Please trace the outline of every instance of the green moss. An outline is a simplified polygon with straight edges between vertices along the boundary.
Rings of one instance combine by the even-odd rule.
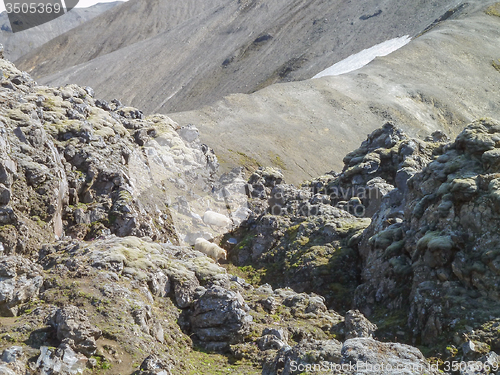
[[[37,216],[35,215],[36,216],[32,216],[31,219],[39,226],[43,228],[44,227],[46,223]]]
[[[111,128],[107,127],[103,127],[100,129],[95,131],[95,135],[103,137],[105,139],[113,137],[115,134],[114,130]]]
[[[2,339],[8,341],[6,342],[11,342],[11,343],[16,341],[11,335],[7,334],[3,336],[2,335]]]
[[[405,259],[401,257],[395,257],[397,258],[392,258],[389,262],[390,264],[393,268],[395,274],[398,275],[402,276],[406,276],[412,273],[412,269],[411,265],[407,263]]]
[[[381,232],[370,238],[369,242],[375,246],[375,248],[381,249],[385,249],[392,245],[394,241],[398,241],[402,238],[402,233],[401,228],[390,228],[392,229],[387,229]]]
[[[332,295],[336,299],[340,301],[350,301],[352,297],[353,290],[340,283],[335,282],[330,284],[329,284],[327,288],[328,290],[328,294]]]
[[[384,259],[389,259],[401,253],[402,248],[403,249],[405,242],[405,240],[401,240],[393,243],[385,249],[384,254]]]
[[[255,236],[252,234],[248,234],[235,246],[234,250],[239,251],[249,246]]]
[[[45,110],[51,111],[54,110],[56,106],[57,108],[57,104],[53,97],[45,97],[45,99],[43,103],[44,107],[44,111]]]
[[[245,337],[245,341],[254,341],[258,338],[261,337],[262,333],[255,329],[252,329]]]
[[[118,219],[118,215],[117,214],[110,211],[108,215],[108,221],[109,225],[113,225],[116,221]]]
[[[336,228],[336,232],[342,237],[354,236],[357,232],[362,231],[371,224],[371,219],[367,218],[362,219],[352,220],[340,221],[341,226],[340,228]]]
[[[443,235],[439,232],[435,231],[431,231],[426,233],[417,243],[417,250],[423,250],[428,249],[432,251],[447,250],[451,250],[453,247],[453,241],[449,235]]]
[[[500,17],[500,3],[497,3],[492,5],[485,10],[485,13],[492,16]]]
[[[500,60],[495,61],[494,59],[492,62],[493,63],[491,63],[494,68],[499,72],[500,72]]]
[[[450,187],[450,183],[443,183],[439,188],[437,192],[437,193],[439,196],[443,196],[449,193]]]
[[[307,245],[309,243],[310,239],[308,237],[302,236],[296,241],[298,245],[303,246]]]
[[[263,166],[256,160],[256,159],[250,156],[249,156],[242,152],[238,151],[234,151],[230,149],[228,149],[229,152],[235,154],[238,162],[241,165],[251,169],[256,169]]]
[[[80,202],[75,205],[69,205],[67,206],[73,210],[76,209],[81,209],[85,211],[83,212],[86,212],[88,208],[87,204]]]
[[[100,356],[93,356],[90,358],[93,358],[96,362],[96,368],[102,370],[109,370],[112,366],[113,365],[104,358]]]
[[[295,241],[297,238],[299,230],[301,226],[301,222],[300,224],[295,225],[288,228],[285,233],[286,239],[291,242]]]
[[[417,243],[417,249],[419,250],[423,250],[427,249],[428,245],[429,242],[433,239],[439,236],[439,232],[437,231],[430,231],[432,232],[427,232]]]
[[[446,250],[451,250],[453,247],[453,242],[450,236],[448,235],[446,236],[441,236],[433,238],[429,241],[427,246],[429,250],[433,251]]]
[[[247,277],[243,277],[247,280],[246,281],[255,286],[258,286],[262,284],[262,280],[266,275],[267,270],[263,268],[259,269],[255,269],[253,266],[249,265],[248,266],[238,267],[239,271],[245,275]]]
[[[57,120],[57,123],[46,124],[45,128],[52,136],[56,137],[63,134],[71,132],[77,134],[81,131],[81,127],[82,123],[78,120],[70,120],[66,119],[64,120]]]
[[[270,154],[271,162],[276,166],[284,170],[286,170],[286,165],[279,155],[271,153]]]
[[[446,349],[451,356],[454,357],[458,354],[458,349],[456,347],[452,346],[447,346]]]
[[[405,342],[409,339],[409,335],[407,327],[408,313],[404,309],[390,310],[384,307],[377,307],[369,318],[371,322],[377,325],[376,338],[377,338],[383,341]],[[405,332],[403,337],[399,336],[401,332]]]
[[[14,109],[10,110],[7,112],[7,116],[14,121],[19,122],[25,123],[29,123],[31,119],[30,116],[24,113],[19,109]]]
[[[131,202],[133,199],[132,195],[126,190],[121,190],[119,194],[119,200],[121,200],[127,202]]]

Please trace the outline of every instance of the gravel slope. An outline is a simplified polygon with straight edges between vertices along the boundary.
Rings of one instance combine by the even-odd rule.
[[[482,4],[467,7],[458,20],[447,21],[388,56],[379,58],[359,70],[343,75],[270,86],[252,95],[231,95],[213,105],[195,111],[169,114],[180,125],[193,124],[200,129],[202,140],[213,146],[227,168],[243,163],[247,165],[275,165],[284,169],[286,180],[296,183],[334,169],[340,171],[342,167],[342,157],[364,140],[366,135],[387,121],[392,121],[413,136],[424,136],[436,130],[444,130],[449,136],[456,136],[466,124],[477,118],[499,116],[500,73],[491,64],[500,58],[498,43],[500,39],[500,18],[484,13]]]
[[[100,97],[111,98],[119,96],[124,102],[151,112],[174,112],[194,109],[214,102],[231,93],[250,93],[274,83],[308,79],[324,69],[354,53],[389,39],[406,35],[415,36],[450,9],[458,5],[460,0],[431,1],[369,0],[360,4],[352,1],[300,0],[247,0],[236,1],[220,0],[210,3],[210,7],[200,0],[180,2],[132,0],[114,11],[54,40],[16,63],[23,69],[28,69],[39,82],[60,85],[71,82],[92,86]]]
[[[22,56],[64,33],[88,21],[106,11],[121,3],[120,1],[106,3],[99,3],[87,8],[76,8],[62,16],[52,21],[31,29],[12,34],[6,11],[0,14],[0,40],[4,47],[4,54],[7,59],[14,61],[18,59]]]

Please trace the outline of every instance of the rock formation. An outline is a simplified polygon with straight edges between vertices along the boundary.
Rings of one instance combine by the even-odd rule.
[[[182,127],[162,115],[145,116],[140,110],[95,98],[92,88],[74,85],[58,88],[40,86],[6,60],[0,60],[0,255],[1,373],[14,374],[136,373],[141,374],[219,374],[229,369],[238,374],[296,374],[319,370],[332,374],[355,374],[365,370],[372,374],[421,374],[454,373],[446,366],[453,361],[498,369],[500,348],[497,261],[500,175],[500,125],[492,119],[480,119],[467,126],[453,142],[440,131],[423,140],[409,137],[394,123],[385,123],[345,158],[342,173],[330,172],[297,186],[285,183],[281,170],[264,166],[245,178],[241,168],[219,175],[216,154],[199,140],[198,130],[192,126]],[[229,258],[220,264],[192,247],[197,238],[209,239],[226,250]],[[204,217],[209,211],[212,218],[224,218],[223,227]]]

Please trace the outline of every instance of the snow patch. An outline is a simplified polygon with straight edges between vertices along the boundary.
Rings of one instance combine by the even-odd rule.
[[[379,56],[385,56],[395,51],[409,43],[412,39],[407,35],[402,37],[391,39],[364,50],[352,55],[341,61],[322,71],[313,77],[313,79],[325,76],[334,76],[344,74],[358,69],[366,65]]]

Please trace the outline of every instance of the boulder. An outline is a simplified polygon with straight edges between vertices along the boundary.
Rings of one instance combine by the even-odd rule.
[[[346,339],[361,337],[368,338],[372,337],[374,332],[377,330],[377,326],[364,317],[364,315],[358,310],[350,310],[345,314],[346,335]]]
[[[173,287],[175,300],[177,304],[180,308],[185,308],[190,307],[194,300],[194,298],[198,288],[200,287],[198,279],[193,275],[195,274],[190,272],[185,274],[189,277],[178,277],[178,274],[170,277],[174,280]]]
[[[25,348],[18,346],[12,346],[12,347],[4,349],[1,356],[0,367],[0,374],[5,375],[25,375],[27,366],[28,356],[25,352]]]
[[[29,260],[19,256],[5,256],[0,258],[0,314],[3,316],[17,316],[19,305],[28,302],[37,296],[43,283],[43,278],[41,275],[42,270],[40,266],[34,263]]]
[[[77,352],[82,353],[88,357],[94,354],[97,348],[96,341],[103,333],[98,328],[91,324],[88,318],[82,310],[75,306],[68,306],[63,308],[58,309],[52,317],[49,323],[56,330],[57,338],[62,344],[67,345]]]
[[[167,275],[166,275],[161,271],[151,274],[150,279],[148,282],[149,289],[154,296],[163,297],[167,296],[170,293],[171,285],[170,281]]]
[[[292,348],[289,346],[285,346],[280,349],[274,358],[268,358],[263,366],[262,375],[274,375],[278,373],[282,375],[296,375],[304,373],[308,371],[312,373],[321,369],[326,370],[323,366],[327,366],[327,370],[332,366],[340,363],[341,359],[341,352],[342,344],[336,340],[318,340],[309,342],[302,342]]]
[[[220,287],[216,286],[206,290],[204,294],[195,301],[192,306],[189,318],[193,337],[203,344],[218,343],[216,346],[222,348],[228,348],[230,344],[235,344],[243,342],[245,336],[249,331],[253,318],[248,313],[249,308],[239,293],[227,290]]]
[[[402,374],[422,375],[437,374],[439,373],[437,366],[431,366],[422,354],[417,348],[407,345],[396,343],[382,343],[371,338],[361,337],[350,339],[345,341],[342,347],[342,358],[341,363],[355,366],[358,372],[366,372],[373,375]]]
[[[260,350],[263,351],[271,349],[278,350],[287,345],[288,337],[288,331],[284,329],[280,328],[265,328],[261,337],[257,340],[257,344]]]
[[[72,375],[81,374],[86,368],[88,359],[84,355],[76,353],[68,344],[62,344],[57,349],[44,346],[40,348],[41,353],[36,362],[36,367],[40,375]]]
[[[174,367],[172,363],[167,359],[163,358],[163,359],[154,354],[151,354],[143,361],[140,367],[139,375],[171,375],[173,371],[171,371]]]
[[[0,205],[5,205],[9,204],[11,197],[11,190],[4,185],[5,184],[0,183]]]

